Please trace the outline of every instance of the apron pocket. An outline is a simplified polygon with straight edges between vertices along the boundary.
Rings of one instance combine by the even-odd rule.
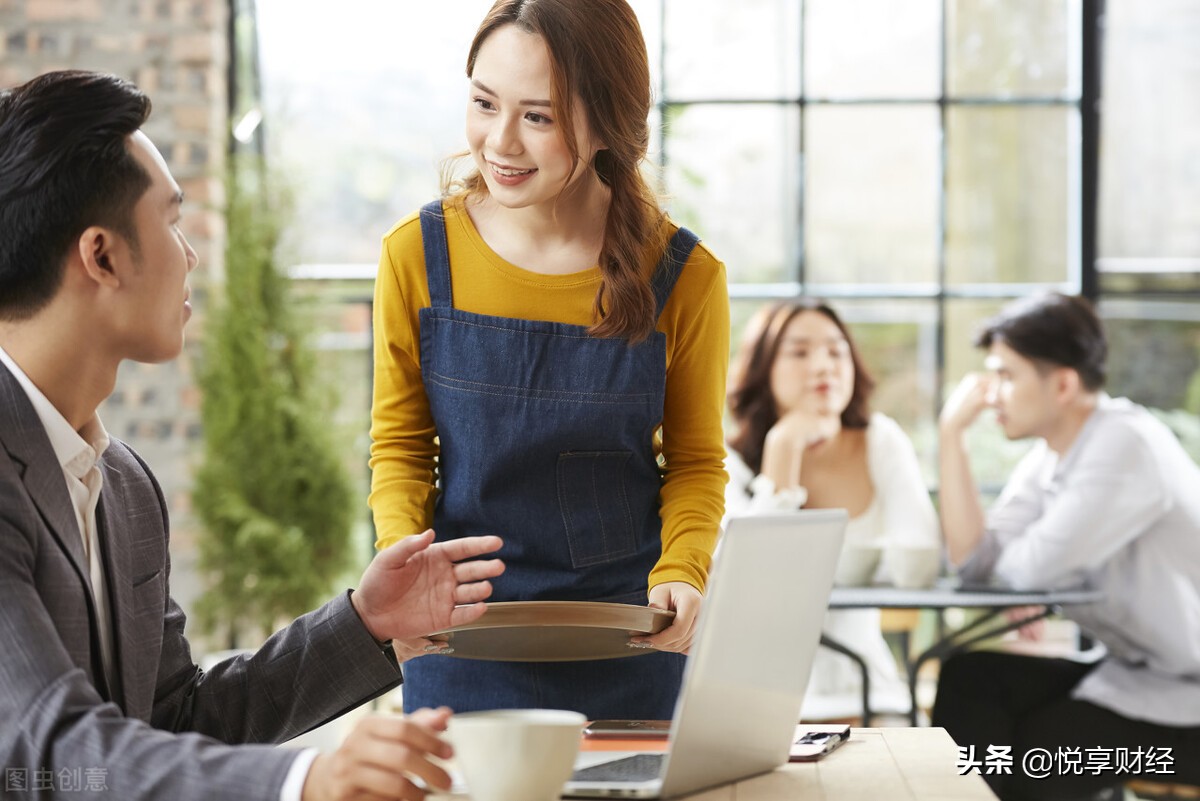
[[[603,564],[635,554],[637,549],[624,480],[627,464],[633,455],[631,451],[560,452],[557,465],[557,482],[560,506],[566,530],[573,568],[581,568]]]

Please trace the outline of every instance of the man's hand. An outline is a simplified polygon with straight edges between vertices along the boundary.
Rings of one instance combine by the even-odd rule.
[[[988,396],[991,389],[992,378],[984,374],[972,373],[964,377],[944,405],[939,420],[942,436],[955,436],[961,434],[972,425],[988,405]]]
[[[446,730],[451,710],[444,707],[437,710],[421,709],[406,718],[386,715],[370,715],[358,723],[333,754],[319,754],[309,769],[302,792],[302,801],[340,801],[363,798],[409,799],[416,801],[425,798],[426,791],[411,781],[416,776],[430,789],[448,790],[451,784],[450,776],[428,756],[446,759],[452,756],[452,747],[436,734]]]
[[[654,635],[630,638],[632,643],[644,643],[643,647],[651,647],[660,650],[687,654],[695,634],[697,616],[699,612],[703,597],[699,590],[684,582],[668,582],[654,586],[648,593],[649,607],[676,611],[676,615],[671,625],[659,633]]]
[[[1028,618],[1037,618],[1017,628],[1018,640],[1034,642],[1041,641],[1045,635],[1045,619],[1044,615],[1045,607],[1033,605],[1031,606],[1013,607],[1005,610],[1004,614],[1010,622],[1015,623]]]
[[[985,516],[965,445],[965,432],[977,419],[988,403],[994,379],[982,374],[967,374],[944,404],[939,420],[939,513],[949,558],[953,566],[961,565],[975,550],[983,538],[985,527]]]
[[[436,631],[474,621],[487,609],[483,600],[490,596],[493,587],[486,579],[500,575],[505,568],[500,559],[461,562],[501,548],[502,540],[497,536],[469,537],[435,544],[432,529],[421,534],[407,537],[379,553],[364,572],[358,589],[352,592],[351,601],[367,629],[378,640],[419,638]]]

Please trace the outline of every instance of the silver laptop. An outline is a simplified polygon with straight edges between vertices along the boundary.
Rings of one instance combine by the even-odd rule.
[[[770,771],[787,761],[824,619],[847,518],[845,510],[814,510],[730,519],[719,544],[671,727],[668,752],[582,752],[563,795],[581,797],[668,798]]]

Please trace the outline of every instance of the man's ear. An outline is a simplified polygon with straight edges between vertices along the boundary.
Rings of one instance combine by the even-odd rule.
[[[1082,383],[1078,372],[1074,369],[1066,367],[1061,367],[1055,370],[1055,389],[1057,397],[1061,400],[1066,402],[1073,401],[1081,391]]]
[[[82,233],[77,242],[77,253],[82,277],[100,286],[115,288],[120,285],[119,273],[117,268],[120,261],[126,257],[127,250],[123,238],[116,235],[109,229],[99,226],[91,226]]]

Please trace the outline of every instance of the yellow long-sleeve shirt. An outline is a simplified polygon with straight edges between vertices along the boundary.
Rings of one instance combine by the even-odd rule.
[[[660,489],[663,555],[649,576],[649,586],[681,580],[703,591],[723,512],[726,477],[721,424],[729,344],[729,304],[724,265],[701,244],[694,249],[656,325],[666,336],[667,359],[666,392],[662,424],[663,483]],[[372,492],[370,496],[380,549],[432,525],[435,490],[436,431],[422,380],[418,311],[430,304],[418,212],[402,220],[385,235],[374,297],[374,392],[371,435]],[[468,312],[514,318],[591,326],[593,302],[602,277],[598,268],[565,275],[549,275],[527,271],[504,260],[486,244],[471,221],[460,196],[444,202],[454,307]],[[647,275],[658,258],[647,255]]]

